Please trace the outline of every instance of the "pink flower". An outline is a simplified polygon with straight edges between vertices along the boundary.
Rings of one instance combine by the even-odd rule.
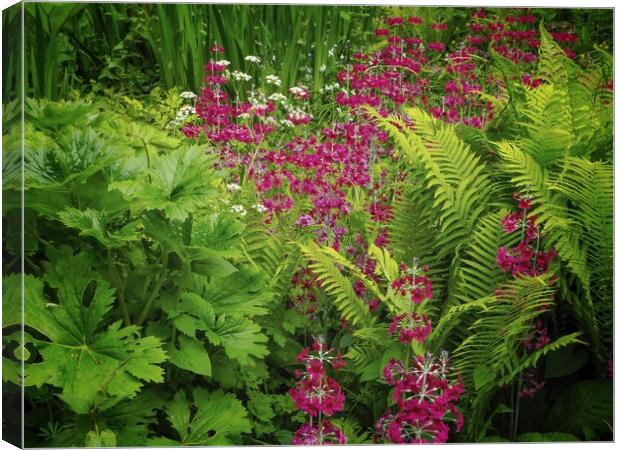
[[[414,340],[418,342],[422,342],[427,338],[430,333],[432,328],[429,319],[425,314],[419,315],[414,312],[410,314],[404,313],[398,316],[394,316],[389,327],[389,333],[394,334],[399,333],[399,338],[400,342],[407,344],[411,343]]]
[[[314,224],[314,220],[310,215],[306,214],[305,215],[299,216],[295,224],[301,227],[306,227],[310,226]]]
[[[443,353],[439,358],[429,355],[412,359],[410,367],[406,368],[399,360],[390,360],[384,369],[384,377],[390,386],[394,386],[392,399],[396,406],[396,411],[389,409],[376,424],[377,436],[394,443],[442,443],[448,440],[449,427],[446,423],[448,416],[453,416],[456,420],[456,431],[461,430],[464,418],[453,403],[458,401],[463,392],[462,379],[452,383],[448,378],[449,364],[447,354]]]
[[[326,418],[319,424],[311,425],[307,423],[303,424],[296,432],[292,440],[292,445],[342,445],[346,444],[346,438],[342,430],[333,425]]]

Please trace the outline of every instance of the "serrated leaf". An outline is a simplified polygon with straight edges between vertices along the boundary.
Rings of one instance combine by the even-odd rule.
[[[28,365],[26,384],[36,380],[38,384],[47,383],[62,389],[60,396],[76,413],[88,413],[95,404],[104,409],[125,398],[133,398],[145,382],[163,382],[163,369],[158,365],[166,359],[159,340],[151,336],[138,338],[138,327],[132,326],[121,328],[120,321],[101,330],[100,324],[112,305],[114,292],[105,280],[92,270],[89,258],[84,254],[72,255],[70,248],[50,251],[51,261],[46,265],[47,273],[43,280],[50,287],[57,290],[53,299],[44,294],[42,281],[31,277],[26,279],[29,291],[35,294],[25,299],[25,325],[43,334],[47,339],[34,341],[44,361]]]
[[[182,445],[225,445],[234,443],[233,438],[241,433],[247,433],[251,431],[251,425],[247,417],[247,412],[239,400],[233,395],[221,391],[209,392],[201,388],[194,388],[193,393],[193,404],[195,411],[191,409],[192,404],[186,397],[184,391],[179,391],[167,406],[167,415],[173,427],[178,433],[180,438],[178,442]]]
[[[98,432],[96,431],[89,431],[86,436],[85,441],[85,447],[116,447],[117,443],[116,436],[112,430],[108,429],[104,429]]]
[[[273,298],[272,292],[267,287],[268,280],[265,274],[248,266],[242,266],[237,270],[226,277],[214,277],[209,280],[202,277],[193,277],[191,287],[205,299],[216,314],[224,314],[228,316],[239,316],[243,315],[252,316],[265,315],[268,311],[267,305]]]
[[[200,375],[211,376],[211,363],[208,352],[200,341],[182,335],[178,337],[179,345],[178,350],[174,344],[169,344],[166,349],[170,362],[180,368]]]
[[[88,209],[81,211],[75,208],[68,207],[63,211],[59,213],[59,217],[65,226],[79,230],[79,235],[93,237],[106,247],[116,247],[121,246],[130,241],[136,240],[139,236],[135,229],[141,225],[139,221],[131,222],[114,231],[110,231],[108,223],[110,219],[105,212],[92,209]]]
[[[151,169],[136,180],[121,181],[110,184],[110,189],[117,189],[121,191],[127,200],[131,200],[135,209],[162,210],[168,219],[183,221],[190,212],[194,212],[203,205],[206,198],[215,196],[219,192],[215,188],[216,176],[213,170],[212,159],[206,156],[203,150],[197,147],[192,147],[185,149],[180,149],[166,155],[153,157]]]
[[[222,345],[228,357],[235,360],[242,366],[246,365],[253,366],[255,363],[255,359],[261,359],[269,353],[266,344],[268,338],[261,332],[261,328],[256,324],[250,320],[242,317],[230,317],[220,316],[218,319],[205,321],[210,334],[206,336],[215,343]]]
[[[204,247],[221,252],[224,255],[229,257],[241,255],[238,248],[242,242],[240,238],[245,227],[244,223],[240,221],[236,215],[228,214],[213,213],[209,215],[193,217],[191,246]]]
[[[225,277],[236,272],[237,268],[221,256],[212,250],[205,248],[191,248],[190,250],[191,268],[192,272],[202,275],[214,277]]]

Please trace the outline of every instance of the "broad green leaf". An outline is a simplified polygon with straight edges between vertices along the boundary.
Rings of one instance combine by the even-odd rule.
[[[110,219],[105,212],[91,209],[87,209],[83,211],[70,207],[59,213],[60,220],[68,227],[78,229],[81,236],[91,236],[97,240],[106,247],[116,247],[124,245],[129,241],[137,240],[139,235],[135,230],[141,225],[139,221],[131,222],[113,231],[110,230],[109,223]]]
[[[545,378],[557,378],[566,376],[579,370],[588,361],[588,352],[584,350],[576,348],[576,346],[566,346],[568,347],[561,348],[549,354],[545,363]]]
[[[191,266],[192,271],[198,274],[216,277],[225,277],[237,271],[237,268],[229,262],[223,257],[211,250],[206,248],[192,248],[190,259],[192,259]]]
[[[116,436],[112,430],[108,429],[104,429],[98,432],[96,431],[89,431],[86,436],[85,443],[85,447],[116,447],[117,443]]]
[[[243,315],[252,316],[263,315],[268,312],[267,306],[273,298],[273,294],[267,287],[268,279],[264,273],[244,265],[234,272],[226,276],[209,278],[198,275],[194,275],[186,280],[189,289],[203,297],[216,314],[224,314],[228,316],[239,316]]]
[[[22,311],[22,299],[21,282],[22,278],[21,274],[13,274],[3,278],[2,289],[2,328],[14,325],[21,324]],[[36,294],[37,290],[35,287],[34,292],[25,292],[25,296]],[[24,279],[35,279],[30,275],[25,275]],[[31,286],[31,283],[24,282],[25,288]]]
[[[190,371],[200,375],[211,376],[211,362],[207,351],[201,341],[182,335],[178,337],[179,345],[178,350],[174,344],[169,344],[166,348],[171,363],[182,369]]]
[[[560,397],[553,406],[544,425],[545,430],[557,432],[575,432],[580,431],[585,427],[589,428],[598,435],[612,432],[611,428],[613,421],[613,385],[611,380],[598,379],[582,381],[563,391]]]
[[[207,337],[213,344],[223,346],[227,356],[232,359],[236,360],[242,366],[248,365],[252,367],[255,363],[255,359],[260,359],[267,355],[269,352],[266,346],[268,339],[261,331],[260,327],[250,320],[242,317],[229,317],[221,316],[216,319],[207,320]]]
[[[97,418],[98,423],[104,425],[116,433],[117,445],[126,447],[143,445],[147,435],[150,434],[149,425],[156,421],[156,411],[160,409],[165,395],[163,392],[156,391],[152,389],[148,389],[141,392],[136,398],[122,401],[113,407],[99,414]]]
[[[193,393],[193,403],[188,400],[183,391],[178,391],[173,400],[167,404],[166,410],[168,418],[174,429],[178,432],[179,438],[178,443],[182,445],[229,445],[235,443],[234,438],[242,433],[250,433],[251,425],[247,417],[247,412],[239,400],[233,395],[220,391],[210,392],[201,388],[194,388]]]
[[[145,172],[136,180],[131,180],[115,182],[110,185],[110,189],[119,189],[127,200],[132,200],[132,206],[138,210],[162,210],[168,219],[183,221],[190,212],[194,212],[204,205],[206,198],[217,196],[216,179],[212,159],[206,156],[203,150],[197,147],[192,147],[177,150],[167,155],[162,156],[152,155],[151,168]]]
[[[53,189],[72,189],[99,171],[109,166],[128,155],[112,146],[92,128],[88,127],[81,129],[70,127],[63,131],[57,143],[41,136],[35,132],[29,133],[24,148],[24,165],[25,187],[30,188]]]
[[[241,255],[239,248],[241,241],[240,237],[246,226],[234,214],[224,214],[214,213],[208,215],[193,217],[191,244],[193,246],[204,247],[221,252],[223,256],[232,257]]]
[[[151,336],[140,338],[138,334],[139,328],[134,326],[121,328],[120,320],[102,330],[99,325],[112,306],[114,290],[91,268],[89,257],[84,252],[74,256],[69,248],[50,251],[50,262],[46,264],[47,273],[43,280],[49,287],[56,290],[56,296],[44,294],[42,281],[31,277],[26,279],[29,295],[25,300],[25,325],[43,334],[48,340],[37,340],[36,345],[44,361],[28,365],[26,384],[36,380],[36,385],[47,383],[62,389],[60,396],[76,413],[87,413],[97,404],[102,410],[125,398],[133,398],[145,382],[163,382],[163,369],[158,365],[166,359],[159,340]]]
[[[527,433],[521,434],[517,436],[517,441],[522,442],[567,442],[580,441],[577,437],[571,434],[554,432],[546,433],[530,432],[532,433]]]

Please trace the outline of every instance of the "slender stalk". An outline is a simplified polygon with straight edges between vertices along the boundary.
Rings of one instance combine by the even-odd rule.
[[[126,281],[124,281],[118,272],[111,249],[107,249],[107,260],[108,268],[110,275],[113,280],[116,287],[117,292],[117,296],[121,309],[121,311],[125,325],[130,325],[131,323],[130,317],[127,308],[125,300],[125,287]]]
[[[521,390],[523,378],[523,374],[522,372],[519,376],[518,385],[516,395],[516,406],[514,415],[513,438],[512,436],[513,441],[516,440],[516,439],[518,432],[519,414],[521,396],[520,398],[519,394]]]
[[[151,309],[155,299],[159,293],[162,287],[164,282],[168,264],[168,255],[165,250],[162,256],[162,266],[154,285],[153,289],[135,323],[138,326],[142,324],[146,319]]]

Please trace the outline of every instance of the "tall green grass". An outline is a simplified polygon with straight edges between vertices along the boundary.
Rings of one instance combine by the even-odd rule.
[[[263,68],[281,77],[284,88],[295,85],[306,72],[312,75],[312,89],[321,88],[325,72],[320,69],[334,64],[337,56],[327,57],[331,47],[343,48],[349,40],[363,42],[364,30],[371,30],[370,21],[382,11],[378,7],[263,5],[172,4],[40,3],[26,3],[25,8],[25,62],[27,95],[52,99],[66,98],[72,90],[108,87],[113,89],[130,84],[198,89],[202,86],[203,68],[210,58],[209,48],[215,41],[226,49],[224,57],[232,63],[231,67],[250,72],[255,69],[243,59],[248,55],[261,55],[264,59]],[[18,56],[12,46],[3,53],[4,95],[16,88]],[[18,18],[13,14],[3,14],[3,28]]]

